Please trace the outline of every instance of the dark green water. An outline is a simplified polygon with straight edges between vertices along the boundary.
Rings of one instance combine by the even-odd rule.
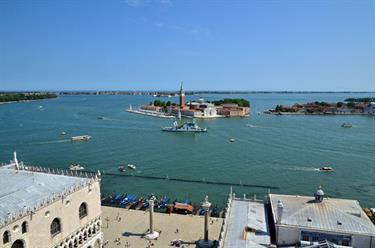
[[[322,185],[327,195],[335,197],[357,199],[365,206],[375,206],[375,117],[365,116],[284,116],[256,115],[258,111],[273,107],[277,104],[290,104],[311,101],[341,101],[348,97],[373,96],[360,94],[250,94],[246,95],[232,95],[228,97],[243,97],[249,100],[252,106],[252,115],[248,118],[221,119],[198,121],[201,126],[209,128],[207,134],[184,134],[166,133],[159,131],[162,126],[170,125],[171,120],[148,117],[128,113],[123,110],[131,104],[135,106],[150,102],[154,97],[142,96],[65,96],[54,100],[0,105],[0,161],[6,162],[11,158],[13,150],[17,150],[19,158],[29,164],[58,168],[66,168],[73,162],[81,163],[86,169],[117,173],[117,167],[121,164],[134,163],[137,167],[136,174],[178,178],[276,186],[281,188],[271,192],[290,194],[311,195],[318,185]],[[219,204],[225,200],[230,186],[210,185],[206,184],[143,179],[134,177],[116,177],[107,175],[102,178],[102,193],[117,191],[145,195],[152,192],[159,195],[167,195],[173,198],[190,198],[197,202],[203,199],[206,194],[215,202]],[[233,188],[237,194],[257,195],[260,199],[267,193],[267,189],[242,187],[238,186]],[[89,142],[73,143],[69,141],[70,136],[88,134],[94,137]],[[333,166],[336,171],[332,173],[322,173],[315,170],[323,166]],[[206,99],[219,99],[229,96],[221,95],[202,95]],[[351,122],[354,128],[340,128],[342,122]],[[105,116],[104,120],[97,120],[98,115]],[[236,142],[230,143],[229,138],[235,138]],[[66,136],[60,135],[62,131],[68,132]]]

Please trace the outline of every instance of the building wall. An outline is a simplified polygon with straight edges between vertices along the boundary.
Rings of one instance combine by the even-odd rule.
[[[352,247],[357,248],[375,248],[375,237],[363,236],[353,236],[352,239]]]
[[[293,245],[297,244],[300,240],[300,230],[295,228],[290,228],[286,227],[276,226],[277,244],[280,245]]]
[[[302,231],[313,232],[314,232],[314,230],[305,230],[301,228],[294,228],[282,226],[276,226],[277,244],[281,246],[285,245],[289,245],[292,246],[297,244],[302,240],[301,233]],[[320,233],[325,233],[335,235],[340,235],[351,236],[352,240],[352,242],[351,246],[354,248],[375,248],[375,237],[364,236],[356,235],[351,235],[335,233],[320,231],[315,231]]]
[[[62,199],[56,201],[39,209],[34,213],[7,225],[0,229],[1,238],[0,243],[0,247],[5,248],[10,248],[14,241],[18,239],[23,240],[25,248],[38,248],[65,247],[69,248],[69,242],[74,246],[74,242],[77,242],[78,247],[87,247],[92,244],[92,248],[97,241],[97,248],[102,238],[101,229],[101,222],[100,217],[101,213],[100,196],[100,186],[99,181],[95,181],[90,185],[88,185],[76,191]],[[59,218],[62,228],[60,233],[52,237],[50,231],[50,225],[55,218]],[[79,217],[79,207],[84,201],[87,205],[87,216],[81,219]],[[7,244],[3,245],[3,233],[7,230],[11,231],[11,241]],[[23,234],[21,226],[25,220],[27,223],[27,232]]]

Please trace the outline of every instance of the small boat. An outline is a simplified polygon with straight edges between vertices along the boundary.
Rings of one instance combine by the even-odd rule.
[[[84,166],[83,168],[80,164],[77,163],[73,163],[75,164],[71,164],[69,167],[69,170],[74,171],[84,170]]]
[[[102,116],[97,116],[98,121],[99,120],[103,120],[105,118]]]
[[[318,171],[328,172],[332,172],[335,170],[331,167],[323,167],[318,169],[320,170]]]
[[[235,142],[235,139],[231,138],[233,139],[228,140],[231,142]]]
[[[75,136],[71,137],[71,140],[74,141],[86,141],[92,138],[90,137],[92,136],[86,135],[83,135],[79,136]]]
[[[66,135],[66,132],[61,132],[61,135]]]
[[[125,172],[125,167],[123,166],[119,166],[118,169],[120,172]]]
[[[136,170],[136,166],[132,164],[128,164],[128,166],[127,164],[128,168],[135,170]]]
[[[352,126],[352,124],[348,123],[344,123],[340,126],[344,128],[351,128]]]
[[[178,125],[177,121],[174,121],[173,126],[171,127],[166,127],[162,128],[162,131],[171,132],[189,132],[193,133],[200,132],[207,132],[207,130],[208,129],[199,127],[195,122],[196,121],[190,122],[186,122],[181,125]]]

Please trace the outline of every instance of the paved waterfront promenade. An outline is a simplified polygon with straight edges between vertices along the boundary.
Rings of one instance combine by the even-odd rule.
[[[149,212],[109,207],[102,207],[102,230],[104,234],[104,242],[109,241],[104,247],[109,248],[123,247],[128,248],[159,247],[171,247],[170,242],[175,239],[181,239],[184,243],[184,247],[195,247],[195,241],[201,239],[203,236],[204,220],[203,216],[194,216],[186,215],[154,213],[154,230],[161,232],[160,237],[149,244],[149,241],[142,237],[144,233],[146,233],[149,227]],[[218,218],[210,218],[209,233],[210,240],[218,239],[222,223],[222,219]]]

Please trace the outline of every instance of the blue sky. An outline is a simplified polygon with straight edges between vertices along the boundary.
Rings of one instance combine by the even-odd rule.
[[[375,91],[375,1],[309,0],[239,1],[209,0],[205,1],[191,0],[176,1],[170,0],[108,0],[104,1],[44,0],[32,1],[0,0],[0,90],[96,90],[101,89],[118,90],[172,90],[177,89],[182,79],[187,90],[292,90]]]

